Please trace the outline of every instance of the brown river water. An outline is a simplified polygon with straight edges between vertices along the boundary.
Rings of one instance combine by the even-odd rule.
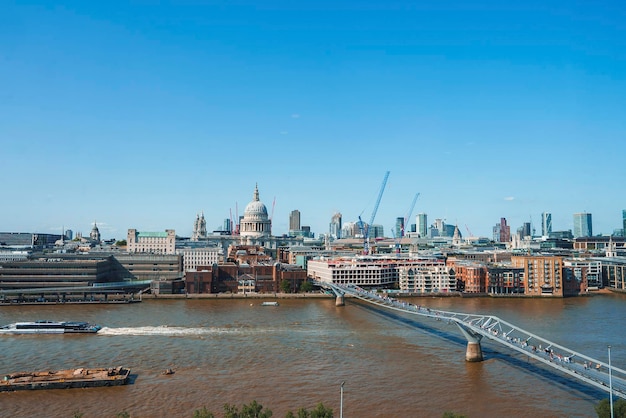
[[[259,300],[210,300],[151,300],[129,305],[16,306],[0,307],[0,324],[37,319],[92,321],[105,327],[96,335],[0,335],[0,375],[12,372],[87,367],[125,366],[132,369],[133,383],[122,387],[31,391],[0,393],[0,417],[73,417],[77,411],[85,417],[114,417],[125,410],[132,417],[192,417],[194,411],[205,406],[220,418],[225,402],[240,406],[255,400],[271,410],[276,418],[302,407],[311,409],[321,401],[340,417],[340,384],[344,380],[343,417],[441,417],[446,410],[472,417],[595,417],[594,405],[608,395],[578,383],[508,349],[487,341],[483,343],[484,362],[468,363],[464,360],[466,343],[456,326],[442,322],[384,311],[348,299],[345,307],[336,307],[333,299],[303,299],[281,300],[279,307],[262,307]],[[612,365],[626,369],[626,334],[621,324],[626,315],[626,295],[605,295],[579,298],[555,299],[427,298],[410,300],[435,309],[496,315],[520,327],[579,352],[607,362],[607,344],[611,345]],[[176,371],[171,375],[161,374],[167,367]]]

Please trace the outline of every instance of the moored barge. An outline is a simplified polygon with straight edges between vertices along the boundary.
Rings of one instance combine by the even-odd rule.
[[[115,386],[128,384],[130,373],[130,369],[122,367],[115,368],[81,368],[64,370],[41,372],[28,372],[14,373],[6,375],[0,381],[0,392],[22,390],[49,389],[83,388],[92,387]]]

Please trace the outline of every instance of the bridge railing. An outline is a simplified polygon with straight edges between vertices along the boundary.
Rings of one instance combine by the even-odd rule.
[[[421,305],[417,305],[366,290],[354,285],[340,285],[333,283],[317,283],[330,289],[337,294],[347,294],[372,304],[378,305],[386,308],[458,324],[466,329],[535,359],[549,366],[605,391],[612,389],[614,394],[626,399],[626,370],[619,368],[566,347],[518,327],[511,323],[491,315],[481,315],[431,309]]]

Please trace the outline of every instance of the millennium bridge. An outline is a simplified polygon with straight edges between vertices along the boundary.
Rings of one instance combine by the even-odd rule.
[[[456,324],[467,340],[466,361],[475,362],[483,360],[481,340],[485,338],[521,353],[578,380],[626,400],[626,371],[580,353],[520,328],[495,316],[471,314],[431,309],[427,307],[406,302],[363,289],[355,285],[339,285],[334,283],[316,282],[317,285],[335,293],[337,306],[343,306],[345,294],[382,308]]]

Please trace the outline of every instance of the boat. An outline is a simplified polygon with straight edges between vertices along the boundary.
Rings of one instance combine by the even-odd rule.
[[[103,327],[86,322],[72,321],[60,322],[56,321],[40,320],[41,321],[27,322],[17,322],[0,327],[0,334],[37,334],[41,333],[46,334],[77,333],[96,333]]]
[[[266,301],[261,303],[261,306],[279,306],[279,303],[276,301]]]
[[[32,372],[24,372],[5,375],[0,382],[0,392],[7,391],[25,390],[46,389],[55,389],[78,388],[112,386],[124,385],[128,383],[131,370],[123,367],[117,367],[115,368],[82,368],[54,371]]]

